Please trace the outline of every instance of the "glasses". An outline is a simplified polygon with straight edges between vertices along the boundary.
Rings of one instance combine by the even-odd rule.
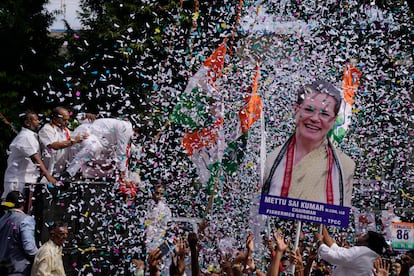
[[[321,109],[318,110],[312,105],[309,106],[301,106],[300,109],[302,110],[302,114],[306,116],[307,117],[311,117],[315,115],[316,114],[318,114],[319,119],[322,121],[327,122],[331,120],[336,116],[330,113],[325,110]]]

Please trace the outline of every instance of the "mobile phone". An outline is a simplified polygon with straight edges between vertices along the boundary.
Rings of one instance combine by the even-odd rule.
[[[161,252],[161,254],[159,258],[162,258],[168,254],[172,249],[172,247],[167,243],[169,242],[165,241],[159,246],[159,248]]]

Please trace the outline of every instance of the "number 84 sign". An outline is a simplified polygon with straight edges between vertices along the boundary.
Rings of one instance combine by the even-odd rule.
[[[414,223],[400,222],[393,222],[391,227],[392,239],[392,248],[395,250],[410,250],[414,249]]]

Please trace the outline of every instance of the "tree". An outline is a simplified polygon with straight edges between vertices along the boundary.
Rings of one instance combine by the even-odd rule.
[[[234,18],[236,9],[230,5],[223,7],[218,2],[211,5],[204,3],[196,6],[197,1],[156,1],[129,0],[127,1],[82,1],[80,16],[84,28],[80,30],[69,29],[66,37],[67,45],[68,61],[63,68],[52,74],[49,81],[40,94],[48,102],[92,112],[104,112],[110,116],[130,115],[137,124],[145,141],[149,146],[165,124],[177,99],[178,91],[183,91],[187,80],[198,67],[202,59],[211,54],[205,49],[214,49],[223,38],[230,35],[233,27],[230,23]],[[169,143],[174,151],[169,154],[176,155],[175,147],[179,145],[179,132],[171,131]],[[155,163],[165,161],[149,152]],[[151,173],[151,179],[158,182],[160,175]],[[169,129],[176,127],[168,125]],[[223,17],[226,12],[229,16]],[[182,157],[186,154],[181,151]],[[196,52],[198,59],[194,58]]]
[[[7,160],[6,151],[8,145],[15,134],[9,126],[5,124],[6,120],[12,123],[18,131],[19,128],[18,121],[18,114],[28,108],[37,111],[41,110],[43,103],[38,101],[37,93],[33,93],[33,91],[39,91],[51,72],[57,68],[61,59],[58,55],[60,44],[59,40],[50,36],[48,29],[52,22],[53,18],[52,14],[44,10],[44,4],[48,2],[47,0],[41,0],[25,1],[21,0],[13,1],[6,0],[0,2],[0,39],[2,42],[0,45],[0,85],[1,89],[0,100],[0,112],[4,117],[1,123],[3,130],[0,135],[0,148],[1,152],[0,171],[0,176],[2,180],[6,165]]]

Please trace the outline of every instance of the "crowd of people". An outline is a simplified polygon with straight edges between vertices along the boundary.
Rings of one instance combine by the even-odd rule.
[[[130,153],[135,149],[131,139],[137,131],[129,120],[110,118],[97,118],[92,114],[83,114],[79,117],[80,125],[71,132],[69,128],[70,112],[65,107],[56,107],[52,112],[50,120],[38,131],[40,123],[37,113],[28,110],[21,117],[22,129],[10,145],[10,150],[4,182],[4,191],[1,197],[5,212],[0,219],[0,256],[2,275],[66,275],[61,252],[70,230],[67,224],[58,221],[48,222],[49,240],[40,246],[34,235],[35,219],[24,212],[31,209],[29,202],[33,196],[25,188],[28,184],[31,192],[37,184],[59,187],[74,178],[113,179],[118,184],[122,193],[134,197],[136,191],[129,175],[128,164]],[[253,233],[248,232],[245,244],[242,249],[216,253],[220,261],[220,268],[201,270],[199,253],[202,245],[199,241],[209,235],[205,230],[208,221],[204,221],[197,231],[178,231],[173,237],[167,238],[172,218],[171,210],[164,200],[165,188],[161,185],[154,185],[145,220],[145,253],[131,261],[135,275],[253,275],[336,275],[414,275],[414,251],[390,255],[390,248],[381,234],[370,231],[358,237],[356,241],[339,241],[331,237],[326,226],[321,227],[321,231],[314,233],[312,241],[303,242],[292,247],[290,239],[286,239],[281,231],[276,231],[262,241],[255,241]],[[355,163],[332,145],[327,137],[328,132],[334,125],[341,102],[340,92],[331,84],[325,81],[316,81],[300,90],[294,110],[296,130],[286,143],[269,154],[266,163],[264,185],[261,193],[276,196],[289,197],[342,206],[351,206],[353,178]],[[259,268],[255,245],[264,243],[266,253],[259,258],[267,260],[264,265],[261,260]]]
[[[268,275],[272,276],[287,275],[368,275],[385,276],[412,275],[414,268],[414,251],[409,251],[403,254],[390,254],[390,248],[381,234],[370,231],[358,237],[355,243],[336,240],[330,235],[327,226],[322,227],[322,233],[315,232],[311,243],[301,242],[295,250],[292,245],[291,239],[285,237],[281,231],[275,230],[269,239],[263,239],[267,263],[264,267],[256,265],[256,261],[264,256],[256,256],[254,236],[252,232],[248,232],[244,248],[236,250],[231,249],[227,252],[216,252],[220,259],[220,268],[205,271],[201,269],[199,252],[202,244],[198,240],[206,235],[205,224],[200,227],[197,232],[182,232],[174,237],[166,251],[161,244],[171,242],[165,239],[165,233],[168,227],[164,220],[170,211],[162,203],[147,219],[153,220],[151,228],[148,233],[148,249],[145,259],[132,259],[130,263],[134,266],[133,275]],[[8,211],[0,218],[0,243],[1,275],[66,275],[62,259],[62,249],[68,236],[68,225],[60,221],[48,223],[50,239],[38,249],[34,236],[34,218],[24,213],[25,198],[23,194],[18,191],[12,191],[8,195],[4,204]],[[153,192],[154,206],[158,206],[162,199],[163,187],[158,187]],[[159,216],[153,217],[154,212]]]
[[[7,209],[0,219],[0,275],[65,275],[65,271],[62,259],[62,249],[68,235],[68,227],[66,223],[59,221],[50,223],[49,228],[49,240],[38,248],[38,244],[35,240],[35,221],[33,217],[25,213],[24,210],[26,200],[23,194],[17,190],[9,192],[3,205]]]
[[[98,179],[106,178],[115,179],[121,188],[131,183],[126,180],[129,156],[134,147],[131,140],[136,131],[129,120],[125,118],[96,118],[96,115],[87,113],[79,114],[78,118],[79,126],[73,131],[69,130],[70,114],[69,109],[59,106],[53,109],[48,122],[40,128],[40,122],[38,114],[32,111],[27,111],[20,115],[21,123],[21,130],[10,144],[7,163],[1,195],[2,208],[6,210],[1,219],[0,227],[1,237],[1,249],[0,260],[10,266],[12,275],[30,275],[30,268],[33,264],[32,275],[65,275],[61,256],[63,244],[67,237],[68,232],[67,225],[61,225],[56,228],[50,229],[50,239],[38,249],[39,241],[35,241],[35,228],[36,222],[42,215],[42,210],[33,213],[32,200],[37,191],[43,186],[57,187],[64,186],[75,177]],[[123,189],[124,194],[132,195],[133,189]],[[42,208],[41,202],[42,198],[38,198],[39,203],[37,208]],[[26,211],[36,215],[25,214]]]
[[[200,270],[198,251],[200,247],[197,234],[192,232],[187,234],[187,242],[181,237],[174,242],[175,247],[170,257],[169,275],[186,275],[187,270],[193,275],[267,275],[271,276],[294,275],[304,276],[337,275],[364,275],[387,276],[412,275],[414,268],[414,250],[397,255],[392,258],[386,253],[389,248],[383,236],[375,232],[370,231],[358,237],[354,245],[342,244],[329,235],[328,229],[324,225],[322,233],[317,232],[313,235],[314,241],[309,248],[303,243],[294,251],[290,239],[286,239],[284,234],[279,231],[274,231],[271,238],[263,241],[267,249],[266,253],[267,265],[262,269],[257,266],[254,255],[255,249],[254,235],[249,231],[244,248],[234,251],[237,253],[225,252],[216,253],[220,256],[220,267],[210,271],[204,271]],[[146,260],[132,260],[140,272],[134,275],[140,275],[146,270],[150,275],[161,275],[162,267],[165,258],[160,248],[156,247],[150,251]],[[190,261],[186,262],[186,255],[191,255]],[[306,257],[304,251],[310,251]]]

